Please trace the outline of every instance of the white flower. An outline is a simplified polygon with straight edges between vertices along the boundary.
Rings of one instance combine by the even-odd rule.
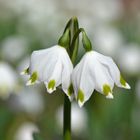
[[[43,82],[46,86],[48,92],[51,93],[56,90],[56,86],[57,87],[61,84],[62,84],[62,88],[63,90],[70,99],[71,99],[71,75],[73,68],[73,66],[66,50],[66,49],[58,45],[57,45],[47,49],[40,50],[38,51],[34,51],[31,56],[30,64],[29,69],[26,70],[22,73],[27,73],[28,71],[31,77],[27,83],[27,85],[31,85],[36,83]]]
[[[22,124],[21,125],[17,130],[17,132],[14,137],[14,140],[33,140],[33,135],[32,137],[33,133],[38,132],[39,132],[39,129],[38,128],[34,123],[30,122],[25,122]]]
[[[26,88],[28,87],[24,88],[20,91],[19,92],[17,95],[18,96],[14,96],[12,101],[11,104],[11,108],[12,106],[14,110],[19,111],[27,112],[29,115],[33,115],[35,116],[39,115],[43,112],[44,108],[44,102],[42,94],[41,95],[38,89],[34,87],[35,88]]]
[[[120,66],[122,69],[123,70],[128,74],[132,76],[139,75],[140,73],[140,46],[138,44],[134,43],[131,43],[121,48],[119,52],[118,63],[119,61]]]
[[[99,24],[96,28],[95,32],[96,36],[93,39],[94,44],[98,50],[101,50],[99,51],[106,55],[117,56],[118,54],[119,53],[115,53],[118,52],[119,49],[120,51],[120,46],[121,48],[123,42],[123,38],[120,33],[119,30],[115,29],[116,28],[109,27],[105,25],[103,27],[102,23],[100,26]]]
[[[28,43],[26,38],[22,36],[11,36],[9,37],[8,37],[5,39],[4,40],[2,43],[2,51],[1,49],[3,57],[3,58],[12,62],[14,62],[20,59],[21,59],[21,57],[25,54],[27,49]],[[11,53],[11,50],[14,50],[14,53]]]
[[[18,86],[17,76],[14,70],[13,70],[9,64],[2,62],[0,62],[0,97],[4,99],[6,99],[12,94],[10,93],[15,93],[16,90]]]
[[[101,0],[93,0],[95,1],[91,1],[94,3],[90,5],[92,5],[92,12],[93,10],[92,14],[96,20],[105,23],[103,22],[108,22],[119,18],[121,16],[122,10],[122,5],[121,5],[122,3],[118,0],[119,1],[113,0],[109,0],[105,1]]]
[[[113,98],[112,92],[113,86],[114,88],[114,83],[119,87],[127,88],[129,89],[130,87],[125,81],[122,77],[119,70],[117,66],[111,58],[103,55],[94,51],[89,51],[91,52],[87,52],[83,57],[80,62],[74,69],[72,75],[72,81],[74,88],[75,96],[77,100],[80,107],[89,99],[92,94],[94,90],[94,89],[103,94],[107,97],[105,98]]]

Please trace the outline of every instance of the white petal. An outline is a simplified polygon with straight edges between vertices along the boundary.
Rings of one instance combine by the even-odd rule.
[[[62,77],[62,88],[63,90],[69,98],[71,101],[73,98],[72,94],[74,93],[69,93],[68,89],[69,91],[68,87],[69,89],[71,85],[71,76],[73,68],[72,62],[71,61],[67,53],[66,54],[62,59],[63,66]]]
[[[106,68],[103,66],[102,65],[96,58],[96,55],[95,57],[93,53],[92,63],[91,65],[92,73],[91,71],[92,75],[93,80],[94,78],[95,88],[96,90],[101,93],[104,94],[103,91],[103,86],[106,85],[110,86],[111,90],[113,89],[114,83],[114,82],[111,77],[107,69],[108,68]]]
[[[55,86],[59,86],[61,82],[62,70],[62,65],[61,60],[57,60],[57,63],[56,63],[52,72],[49,78],[49,81],[53,79],[55,80],[56,84]]]
[[[35,84],[30,82],[32,81],[30,80],[28,80],[26,84],[26,86],[29,86]]]
[[[94,90],[94,82],[91,75],[91,71],[89,67],[90,63],[89,65],[89,59],[87,53],[82,59],[79,64],[75,67],[73,72],[72,79],[75,91],[76,91],[75,95],[78,100],[78,103],[81,108],[85,102],[89,99],[92,94]],[[79,98],[83,97],[81,98],[84,98],[80,100]],[[79,95],[80,93],[81,94],[80,96],[82,97],[79,97]]]
[[[38,79],[41,81],[47,81],[49,76],[50,76],[50,75],[54,68],[54,66],[58,59],[59,55],[61,55],[64,50],[63,48],[57,45],[55,46],[54,46],[50,48],[37,51],[34,51],[32,54],[30,64],[30,71],[31,75],[34,71],[37,71],[38,73]]]
[[[53,50],[53,52],[49,51],[45,51],[46,50],[42,51],[38,51],[31,56],[30,69],[31,74],[32,72],[37,71],[38,73],[38,77],[40,81],[44,81],[46,80],[49,73],[47,73],[53,69],[50,69],[50,65],[51,67],[55,62],[56,64],[57,58],[57,56],[56,58]],[[43,74],[45,73],[46,75]]]
[[[47,88],[48,93],[50,93],[50,94],[56,90],[56,87],[53,88],[55,89],[49,88],[51,89]]]
[[[74,90],[75,98],[77,98],[78,91],[79,87],[80,75],[79,76],[80,71],[79,73],[81,66],[80,68],[81,62],[80,60],[80,63],[77,64],[73,70],[72,75],[72,81]]]
[[[125,85],[121,85],[121,87],[127,89],[131,89],[131,88],[129,84],[125,82]]]
[[[56,88],[55,86],[52,90],[52,88],[48,88],[48,83],[46,82],[44,82],[45,85],[48,93],[50,94],[56,90]]]
[[[48,88],[48,87],[47,85],[48,93],[49,92],[53,92],[56,88],[58,86],[62,83],[62,72],[64,68],[65,67],[69,64],[64,65],[63,60],[65,60],[65,56],[68,55],[65,49],[66,48],[63,48],[59,46],[57,46],[57,50],[55,50],[55,53],[53,57],[57,58],[53,60],[55,60],[56,61],[50,60],[54,62],[49,62],[53,65],[49,65],[51,66],[47,68],[47,66],[44,71],[45,72],[44,75],[47,73],[48,75],[48,79],[46,79],[46,81],[48,84],[49,86],[49,83],[52,79],[53,80],[55,81],[55,85],[54,89],[52,89]],[[67,77],[67,75],[63,75],[66,77]],[[71,76],[69,75],[68,75],[69,77]]]
[[[97,58],[104,66],[105,67],[107,68],[111,76],[115,83],[118,87],[128,88],[129,89],[130,87],[127,82],[125,86],[122,85],[120,81],[121,77],[120,71],[119,70],[117,66],[111,57],[105,56],[96,52],[95,53],[97,56]]]
[[[124,88],[128,89],[132,89],[131,88],[129,84],[127,82],[125,87],[124,85]]]
[[[33,82],[29,79],[26,84],[26,86],[30,86],[35,84],[39,84],[41,82],[37,80],[36,81],[32,83]]]
[[[42,63],[43,60],[47,60],[44,58],[48,56],[48,54],[51,54],[56,47],[52,47],[50,48],[44,49],[36,51],[33,51],[32,56],[31,54],[30,67],[30,72],[35,71],[39,66],[41,61]]]
[[[113,99],[114,98],[112,94],[113,93],[107,93],[109,94],[105,97],[108,99]]]
[[[44,81],[48,81],[51,75],[52,75],[52,71],[53,72],[57,62],[59,58],[58,57],[57,55],[56,57],[54,53],[52,57],[52,55],[50,56],[48,56],[48,60],[46,57],[46,60],[44,60],[44,65],[42,62],[42,70],[40,67],[40,73],[41,73],[40,77],[41,79],[39,80]]]

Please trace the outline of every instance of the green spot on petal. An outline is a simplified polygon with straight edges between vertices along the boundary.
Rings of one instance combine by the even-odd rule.
[[[74,92],[73,85],[71,83],[68,89],[68,95],[71,96]]]
[[[48,89],[54,89],[55,85],[55,80],[50,80],[50,82],[48,84]]]
[[[28,68],[24,70],[25,75],[26,74],[29,74],[29,66]]]
[[[21,75],[28,75],[29,73],[29,66],[26,70],[25,68],[21,73]]]
[[[120,82],[122,86],[123,84],[124,88],[126,86],[126,82],[120,74]]]
[[[103,87],[103,91],[104,95],[106,95],[107,96],[110,92],[111,94],[111,89],[109,85],[108,84],[104,84]]]
[[[82,90],[80,89],[79,88],[77,100],[81,100],[79,101],[82,102],[84,101],[84,94]]]
[[[29,80],[32,82],[30,83],[36,83],[34,82],[38,79],[38,75],[37,72],[33,72]]]

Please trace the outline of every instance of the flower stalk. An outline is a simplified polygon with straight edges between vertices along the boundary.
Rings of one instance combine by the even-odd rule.
[[[66,140],[71,140],[71,103],[67,96],[65,94],[64,97],[64,110],[63,119],[64,117],[63,124],[63,139]],[[79,46],[79,37],[76,37],[74,41],[70,42],[68,49],[68,52],[70,57],[73,64],[75,63],[75,59],[76,59]],[[73,17],[73,18],[69,20],[65,28],[64,33],[67,29],[67,28],[71,29],[71,34],[72,38],[73,38],[75,34],[78,30],[79,28],[78,21],[76,17]]]
[[[66,140],[71,140],[71,103],[66,95],[64,95],[64,113],[63,128],[63,139]]]

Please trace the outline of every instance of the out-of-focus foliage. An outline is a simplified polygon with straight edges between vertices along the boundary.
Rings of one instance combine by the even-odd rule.
[[[47,94],[45,88],[42,84],[29,87],[25,87],[25,82],[29,77],[21,77],[20,72],[29,65],[29,58],[32,51],[48,47],[56,44],[61,34],[68,19],[75,15],[79,18],[80,27],[84,27],[91,40],[93,45],[93,49],[101,53],[112,56],[113,58],[120,68],[124,77],[133,88],[130,90],[126,90],[115,88],[114,91],[115,100],[107,100],[102,95],[95,92],[87,103],[81,109],[74,105],[72,122],[73,134],[72,136],[74,140],[124,140],[140,140],[140,88],[140,6],[140,0],[88,0],[84,1],[78,0],[62,0],[58,1],[52,0],[0,0],[0,72],[4,71],[0,79],[0,140],[62,140],[62,115],[63,95],[60,89],[51,95]],[[83,49],[79,49],[79,60],[83,53]],[[9,85],[9,81],[14,81]],[[10,86],[10,90],[6,88]],[[9,80],[13,78],[15,80]]]
[[[41,136],[37,133],[33,133],[33,136],[34,140],[43,140],[43,138],[41,138]]]

